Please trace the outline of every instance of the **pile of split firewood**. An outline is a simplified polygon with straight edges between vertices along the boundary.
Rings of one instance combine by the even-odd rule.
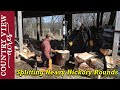
[[[41,51],[36,50],[32,44],[29,45],[24,43],[23,45],[23,49],[20,53],[20,49],[19,44],[17,40],[15,40],[15,57],[16,61],[18,58],[19,60],[21,56],[23,58],[29,60],[30,60],[30,58],[36,59],[36,61],[41,61],[42,60],[41,57]]]
[[[97,53],[93,52],[86,53],[88,52],[80,53],[75,53],[74,55],[75,63],[75,67],[81,70],[90,70],[94,71],[96,69],[100,70],[104,70],[105,65],[106,65],[106,68],[110,69],[108,68],[114,68],[113,64],[113,60],[112,56],[110,56],[112,52],[112,50],[108,49],[100,49],[100,51],[101,55],[102,53],[104,60],[105,58],[106,64],[103,62],[105,61],[101,58],[99,58]]]

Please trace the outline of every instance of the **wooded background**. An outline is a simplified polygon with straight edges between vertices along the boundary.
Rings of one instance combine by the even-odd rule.
[[[84,13],[76,14],[72,14],[72,29],[79,27],[81,21],[81,23],[84,23],[84,25],[89,27],[94,25],[98,27],[100,26],[104,26],[106,24],[115,26],[113,25],[115,25],[114,20],[115,22],[115,17],[116,13],[114,11],[112,12],[106,12],[98,13],[100,12],[96,13]],[[62,30],[62,21],[65,16],[66,15],[55,15],[53,16],[47,16],[41,17],[41,28],[43,32],[42,33],[43,33],[43,37],[44,37],[46,33],[51,32],[54,34],[56,34],[56,36],[58,36],[62,35],[62,32],[59,31]],[[23,35],[26,34],[27,34],[32,38],[37,39],[37,29],[38,31],[37,23],[40,23],[40,19],[39,17],[35,17],[33,18],[23,18]],[[39,33],[40,35],[40,32],[38,32]],[[16,37],[16,32],[15,35]],[[38,26],[40,26],[39,24]],[[16,26],[16,23],[15,24]]]

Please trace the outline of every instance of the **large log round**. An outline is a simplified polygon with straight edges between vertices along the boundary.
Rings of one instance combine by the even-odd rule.
[[[57,64],[63,66],[65,66],[65,62],[68,60],[69,60],[70,55],[70,51],[66,50],[59,50],[57,53],[56,65]]]

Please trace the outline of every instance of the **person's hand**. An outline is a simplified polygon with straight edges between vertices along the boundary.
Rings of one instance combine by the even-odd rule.
[[[72,40],[71,42],[70,40],[69,45],[72,46],[73,44]]]

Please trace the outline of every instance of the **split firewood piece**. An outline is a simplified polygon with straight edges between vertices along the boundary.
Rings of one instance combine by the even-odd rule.
[[[95,55],[90,54],[86,52],[82,53],[78,53],[74,54],[74,58],[75,58],[80,62],[86,61],[93,57]]]
[[[112,56],[105,56],[105,57],[107,68],[114,68],[113,64],[114,64]]]
[[[15,50],[18,50],[19,49],[16,45],[15,48]]]
[[[90,54],[86,52],[84,53],[75,53],[74,55],[75,63],[75,67],[79,67],[79,63],[80,64],[84,62],[86,62],[90,60],[90,58],[91,58],[95,55]]]
[[[78,58],[79,58],[83,60],[87,60],[93,57],[93,55],[86,52],[82,53],[80,53],[78,54]]]
[[[79,63],[83,63],[85,61],[81,59],[77,56],[75,57],[75,61]]]
[[[15,50],[15,57],[16,59],[19,55],[19,51],[17,50]]]
[[[40,61],[38,62],[42,61],[42,60],[41,56],[36,56],[37,61]]]
[[[85,62],[84,62],[80,64],[79,69],[82,70],[89,70],[94,71],[94,69],[88,66],[89,65]]]
[[[26,59],[30,59],[28,58],[33,57],[35,56],[35,53],[33,52],[30,53],[20,52],[20,55]]]
[[[102,49],[101,47],[100,51],[102,54],[106,56],[111,55],[112,51],[111,49]]]
[[[28,55],[28,58],[36,56],[35,55],[35,53],[34,52],[30,52]]]
[[[27,53],[23,52],[20,52],[20,55],[26,59],[28,59],[29,58]]]
[[[78,68],[79,66],[79,65],[78,61],[74,58],[75,62],[75,68]]]
[[[96,52],[90,52],[88,53],[93,55],[93,57],[97,57],[98,55],[97,56]]]
[[[20,52],[20,55],[26,59],[28,59],[35,56],[35,53],[30,51],[28,47],[24,45],[23,50],[24,51]]]
[[[23,50],[25,53],[30,53],[31,51],[26,47],[24,47]]]
[[[103,70],[104,69],[104,65],[102,61],[100,59],[96,58],[91,58],[90,67],[95,68],[93,69],[98,69]]]

